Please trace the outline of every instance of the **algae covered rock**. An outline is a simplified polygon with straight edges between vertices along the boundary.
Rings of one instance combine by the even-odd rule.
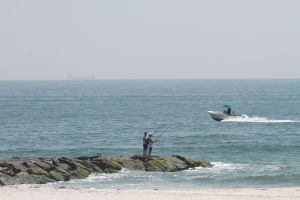
[[[12,177],[6,174],[0,172],[0,185],[12,185],[13,184],[12,181]]]
[[[13,185],[20,184],[39,184],[51,182],[55,181],[49,178],[49,177],[44,174],[39,175],[35,174],[30,174],[27,172],[22,172],[24,171],[17,173],[16,176],[14,176],[12,180],[14,181]]]
[[[213,164],[208,161],[208,160],[200,158],[196,159],[194,161],[194,166],[197,167],[201,167],[208,168],[213,167]]]
[[[91,162],[93,162],[93,164],[97,165],[101,170],[107,173],[112,173],[118,171],[120,171],[122,169],[122,165],[120,164],[112,158],[97,158],[99,159],[95,159]]]
[[[54,168],[56,169],[50,171],[49,174],[54,180],[59,181],[65,181],[70,180],[70,176],[71,176],[70,172],[69,172],[66,170],[62,168],[56,167],[58,168]]]
[[[48,173],[48,172],[37,166],[33,166],[33,167],[27,169],[26,172],[28,172],[30,174],[42,175],[46,175],[47,177]]]
[[[16,183],[14,184],[33,184],[38,183],[37,179],[33,176],[30,174],[26,172],[22,171],[22,172],[17,173],[15,177],[14,176]]]
[[[78,165],[74,171],[73,170],[71,177],[70,175],[70,179],[80,179],[88,177],[90,173],[89,172],[87,169],[83,168],[82,168],[79,166]]]
[[[146,171],[145,164],[144,165],[145,161],[145,157],[134,156],[132,157],[123,157],[119,159],[115,159],[117,160],[117,162],[121,163],[122,167],[123,167],[129,170],[133,170]]]
[[[145,163],[146,167],[146,171],[164,171],[171,172],[180,171],[186,169],[190,168],[189,167],[187,163],[181,160],[176,157],[172,156],[169,156],[165,157],[153,157],[148,159],[150,160]]]
[[[189,159],[178,155],[166,156],[162,157],[158,156],[144,157],[146,156],[113,156],[105,157],[99,156],[70,158],[64,157],[42,158],[13,158],[4,160],[0,160],[0,185],[32,184],[39,184],[57,181],[67,181],[71,179],[80,179],[88,177],[91,173],[112,173],[120,171],[123,167],[129,170],[154,171],[174,172],[196,167],[212,167],[212,165],[209,161],[202,159]]]
[[[90,161],[88,160],[84,160],[80,162],[83,166],[85,166],[89,173],[102,172],[104,171],[99,167]]]

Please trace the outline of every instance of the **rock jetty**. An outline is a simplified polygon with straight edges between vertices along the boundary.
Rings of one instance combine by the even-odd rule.
[[[158,156],[147,157],[141,156],[112,156],[74,157],[70,158],[66,157],[38,158],[23,158],[15,157],[8,159],[0,160],[0,185],[36,184],[43,184],[58,181],[67,181],[73,179],[81,179],[86,177],[93,173],[114,173],[119,171],[123,168],[130,170],[155,171],[174,172],[197,167],[212,167],[212,165],[209,161],[202,159],[190,159],[177,155],[176,155],[162,157]]]

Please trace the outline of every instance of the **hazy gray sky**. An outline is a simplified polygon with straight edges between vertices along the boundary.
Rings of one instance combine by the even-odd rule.
[[[65,79],[70,73],[74,76],[93,76],[98,79],[150,79],[175,78],[300,78],[300,0],[282,0],[173,0],[68,0],[1,0],[0,5],[0,80],[25,79]]]

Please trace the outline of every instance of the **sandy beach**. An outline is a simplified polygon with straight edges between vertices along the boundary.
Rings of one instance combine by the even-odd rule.
[[[201,199],[210,200],[273,200],[293,200],[300,199],[300,188],[298,187],[283,188],[239,189],[211,189],[187,190],[189,189],[181,190],[146,190],[100,189],[76,189],[58,188],[44,187],[22,186],[6,186],[0,188],[1,200],[78,200],[122,200],[163,200],[167,199],[178,200],[197,200]]]

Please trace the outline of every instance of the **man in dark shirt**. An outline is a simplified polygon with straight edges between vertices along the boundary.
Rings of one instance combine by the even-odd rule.
[[[146,132],[144,132],[143,141],[143,156],[147,156],[148,144],[149,140],[148,139],[148,133]]]

